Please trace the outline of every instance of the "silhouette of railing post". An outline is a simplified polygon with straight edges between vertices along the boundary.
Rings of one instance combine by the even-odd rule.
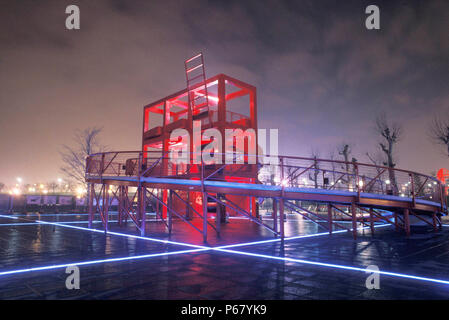
[[[281,188],[281,196],[279,200],[279,205],[280,225],[280,229],[281,239],[283,242],[284,238],[284,180],[284,161],[283,157],[279,157],[280,162]]]
[[[142,179],[143,161],[143,153],[139,151],[138,160],[138,168],[137,172],[138,176],[138,191],[137,189],[138,195],[137,194],[138,200],[138,211],[139,215],[138,220],[140,217],[140,226],[141,236],[145,236],[146,226],[146,221],[145,194],[145,188],[142,184],[141,177]]]
[[[361,201],[360,200],[360,185],[359,174],[358,165],[355,163],[353,163],[355,175],[356,175],[355,178],[357,193],[357,202]]]
[[[205,243],[207,240],[207,219],[208,213],[207,204],[208,198],[207,194],[205,190],[204,183],[205,174],[204,167],[204,162],[202,156],[200,156],[201,158],[201,187],[202,191],[203,219],[203,239]]]
[[[415,189],[415,185],[414,181],[413,176],[410,172],[409,174],[411,185],[412,200],[412,204],[414,208],[416,205]]]

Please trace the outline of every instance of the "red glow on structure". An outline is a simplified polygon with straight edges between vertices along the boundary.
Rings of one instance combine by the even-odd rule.
[[[187,131],[190,141],[190,148],[189,152],[194,153],[198,145],[198,138],[194,133],[194,121],[200,121],[201,126],[199,144],[204,153],[204,147],[209,144],[211,140],[202,138],[204,131],[211,128],[218,129],[225,138],[225,129],[240,129],[244,131],[251,129],[257,132],[257,113],[256,88],[239,80],[220,74],[202,81],[191,83],[187,74],[188,87],[183,90],[159,100],[144,107],[144,119],[142,141],[142,150],[159,150],[165,154],[169,154],[171,150],[178,150],[187,145],[180,136],[175,139],[170,137],[171,133],[177,129],[183,129]],[[226,181],[235,181],[247,183],[255,183],[257,178],[257,166],[244,164],[233,164],[226,167],[226,173],[214,178]],[[177,176],[189,178],[189,174],[198,174],[197,162],[191,161],[192,165],[184,165],[164,164],[167,170],[176,171]],[[242,208],[255,215],[255,198],[225,195]],[[197,192],[186,192],[183,199],[189,202],[197,211],[202,212],[201,194]],[[196,73],[205,67],[199,61],[201,56],[199,55],[188,60],[198,65],[186,67],[186,74]],[[243,150],[237,150],[239,146],[233,141],[235,151],[244,153],[257,143],[257,133],[253,139],[244,138]],[[246,107],[248,116],[229,110],[230,103]],[[221,151],[224,152],[226,142],[223,138]],[[227,161],[223,154],[220,159],[223,164]],[[217,168],[222,164],[211,164]],[[179,202],[180,211],[183,204]],[[245,163],[249,160],[245,156]],[[192,74],[193,78],[199,77]],[[210,207],[214,207],[211,202]]]
[[[444,184],[447,178],[449,178],[449,170],[444,168],[442,168],[438,170],[437,175],[437,179],[441,181]]]

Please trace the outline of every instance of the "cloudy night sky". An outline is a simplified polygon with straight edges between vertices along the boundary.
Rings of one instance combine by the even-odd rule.
[[[152,1],[122,0],[66,1],[0,0],[0,181],[11,185],[19,175],[27,183],[53,181],[62,176],[59,169],[62,163],[58,152],[63,144],[70,144],[76,129],[98,126],[104,127],[100,139],[111,150],[138,150],[141,144],[142,106],[185,87],[184,60],[202,50],[205,55],[207,76],[224,73],[254,85],[258,88],[259,128],[279,128],[280,154],[309,156],[313,147],[324,159],[343,141],[352,144],[354,156],[361,162],[368,162],[365,152],[375,153],[379,140],[374,130],[374,119],[382,112],[403,125],[403,136],[396,150],[397,167],[429,173],[443,167],[449,168],[449,160],[442,147],[431,144],[427,134],[429,123],[434,116],[449,117],[449,1],[443,1],[241,1]],[[365,25],[365,8],[372,3],[380,7],[380,30],[366,30]],[[81,30],[67,30],[65,7],[71,4],[79,5],[81,15]]]

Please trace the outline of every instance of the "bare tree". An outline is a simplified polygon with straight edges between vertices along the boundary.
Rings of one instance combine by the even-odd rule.
[[[314,183],[314,188],[318,188],[318,176],[320,172],[320,168],[319,164],[317,160],[320,156],[320,154],[318,150],[312,148],[311,152],[311,156],[314,160],[313,161],[313,172],[311,175],[309,172],[309,180],[313,181]]]
[[[376,170],[378,175],[381,175],[381,173],[383,169],[378,166],[383,166],[384,160],[383,154],[382,154],[380,150],[376,150],[376,152],[372,154],[366,152],[366,155],[369,160],[372,164],[376,166]],[[369,184],[366,189],[367,192],[371,192],[375,187],[377,182],[379,182],[379,186],[382,193],[384,192],[384,189],[383,184],[381,180],[381,176],[379,178]]]
[[[429,137],[434,143],[445,146],[446,151],[448,156],[449,156],[449,117],[444,118],[446,119],[441,119],[436,116],[435,116],[429,126],[428,133]]]
[[[56,193],[56,188],[57,190],[58,184],[55,182],[53,181],[47,184],[52,193]]]
[[[390,123],[387,118],[386,114],[384,113],[377,117],[376,122],[376,129],[377,133],[381,135],[382,140],[379,145],[385,157],[384,165],[392,169],[396,166],[394,159],[394,147],[399,141],[401,137],[402,128],[400,124],[396,123]],[[393,192],[397,194],[399,190],[397,184],[394,170],[389,170],[389,179],[393,188]]]
[[[101,132],[103,128],[95,127],[87,128],[81,131],[77,130],[74,137],[74,145],[72,146],[63,145],[63,149],[60,154],[64,163],[60,170],[66,175],[69,180],[73,180],[77,184],[86,186],[85,178],[86,160],[87,156],[94,153],[102,152],[107,148],[99,143],[98,136]]]
[[[342,168],[347,174],[347,179],[346,179],[342,177],[340,180],[343,183],[348,185],[349,188],[351,182],[351,178],[350,173],[354,174],[354,166],[352,166],[352,171],[351,173],[349,161],[350,162],[357,162],[357,158],[352,157],[350,161],[350,157],[352,152],[352,147],[347,143],[343,142],[337,149],[339,155],[342,156],[345,163],[342,167]]]
[[[337,147],[338,152],[343,158],[345,162],[349,162],[349,156],[351,152],[351,148],[350,148],[349,144],[343,142],[339,147]]]
[[[329,153],[329,157],[328,155],[329,160],[331,160],[332,178],[332,183],[335,183],[336,181],[336,163],[333,161],[337,159],[336,158],[334,150],[331,150]]]
[[[5,184],[0,182],[0,192],[4,189],[5,185]]]

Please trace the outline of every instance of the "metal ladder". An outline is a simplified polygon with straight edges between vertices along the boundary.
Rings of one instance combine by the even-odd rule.
[[[204,62],[204,58],[202,52],[190,58],[185,61],[185,68],[187,85],[188,95],[188,106],[192,109],[193,120],[202,119],[206,114],[209,118],[209,124],[212,125],[212,115],[209,108],[209,103],[208,92],[206,83],[206,79]],[[201,92],[200,91],[204,92],[204,96]]]

